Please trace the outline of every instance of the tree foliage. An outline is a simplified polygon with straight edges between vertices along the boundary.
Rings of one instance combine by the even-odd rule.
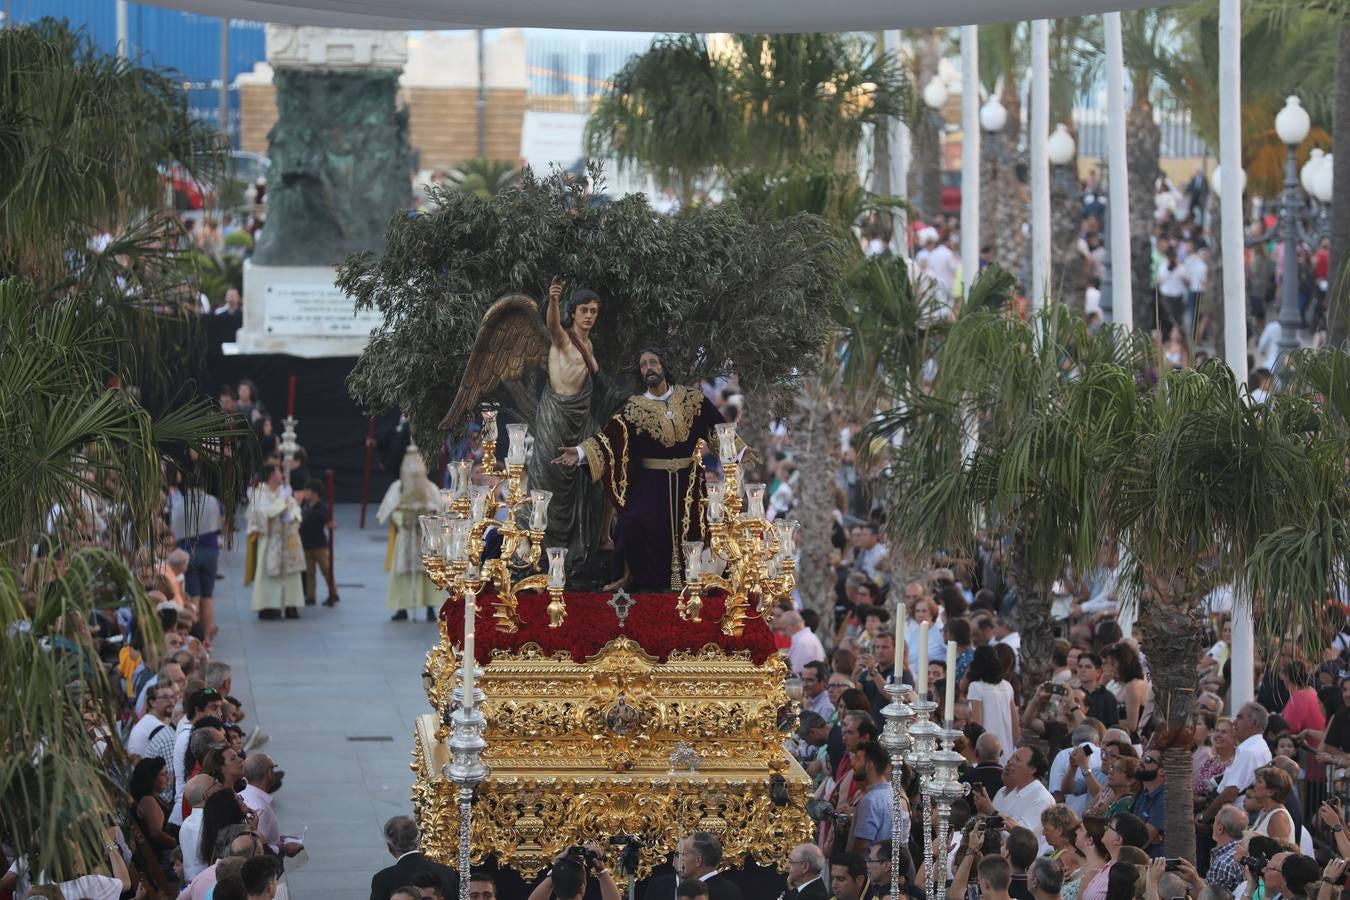
[[[372,412],[395,406],[409,416],[422,446],[436,446],[443,435],[438,428],[460,381],[484,311],[501,294],[520,291],[542,300],[554,275],[597,291],[602,299],[600,319],[591,337],[601,369],[624,380],[630,378],[639,348],[660,347],[677,378],[686,383],[735,368],[746,386],[765,387],[785,383],[813,369],[830,323],[826,310],[839,299],[846,254],[833,227],[818,217],[800,214],[781,220],[752,220],[734,203],[698,208],[673,219],[655,213],[641,194],[594,206],[584,184],[560,172],[540,179],[526,169],[518,186],[485,199],[453,190],[432,189],[436,211],[391,222],[384,256],[357,255],[341,267],[339,283],[361,306],[378,309],[384,317],[348,381],[352,395]]]
[[[635,166],[678,188],[687,202],[696,186],[729,180],[735,173],[758,169],[772,172],[806,157],[818,155],[852,161],[866,125],[883,124],[888,116],[908,117],[912,92],[903,69],[892,56],[876,53],[872,42],[837,34],[733,34],[716,46],[697,34],[659,37],[647,52],[633,57],[614,77],[587,125],[587,148],[593,156],[615,159],[620,166]]]

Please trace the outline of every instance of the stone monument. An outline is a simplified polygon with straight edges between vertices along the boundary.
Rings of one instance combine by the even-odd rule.
[[[358,355],[379,318],[375,312],[355,313],[350,299],[335,286],[336,266],[352,253],[367,250],[381,252],[389,217],[411,207],[412,160],[406,111],[397,109],[398,80],[407,57],[405,33],[267,25],[267,56],[273,72],[278,118],[268,137],[272,166],[267,187],[267,220],[244,274],[244,324],[236,339],[238,353],[283,353],[309,357]]]

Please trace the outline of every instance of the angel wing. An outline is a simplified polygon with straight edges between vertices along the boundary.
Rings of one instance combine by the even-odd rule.
[[[511,294],[498,299],[485,313],[456,396],[441,424],[441,428],[452,428],[464,422],[481,400],[505,382],[518,381],[527,371],[547,364],[550,339],[541,319],[536,301],[524,294]]]

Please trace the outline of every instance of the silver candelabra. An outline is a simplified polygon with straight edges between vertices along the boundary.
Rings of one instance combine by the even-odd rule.
[[[452,711],[449,718],[452,731],[450,740],[451,762],[443,768],[443,774],[458,786],[459,818],[459,900],[468,900],[470,879],[471,833],[472,805],[476,788],[489,774],[489,769],[483,764],[482,755],[486,745],[483,735],[486,722],[481,708],[486,694],[477,685],[481,679],[482,669],[474,663],[475,675],[472,702],[466,707],[463,684],[456,685],[452,693]]]
[[[946,900],[947,892],[945,855],[949,837],[951,804],[968,793],[968,786],[959,780],[959,770],[964,758],[954,750],[955,741],[962,735],[961,731],[941,728],[932,718],[939,705],[923,698],[907,705],[902,698],[908,688],[894,679],[884,688],[891,702],[881,710],[885,723],[880,742],[892,759],[892,817],[891,898],[899,898],[899,850],[901,846],[902,768],[906,763],[918,773],[921,797],[918,809],[912,817],[912,827],[922,829],[926,892],[930,900]],[[936,803],[936,822],[930,822],[932,803]]]
[[[881,710],[886,723],[879,740],[881,745],[891,756],[892,773],[891,896],[894,900],[899,897],[899,849],[904,843],[901,833],[902,781],[901,774],[906,755],[911,751],[912,743],[909,731],[916,715],[913,709],[902,701],[906,688],[894,677],[884,688],[891,702]]]

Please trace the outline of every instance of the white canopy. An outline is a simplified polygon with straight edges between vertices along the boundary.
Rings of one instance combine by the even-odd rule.
[[[478,27],[524,27],[665,32],[828,32],[957,25],[1074,16],[1159,5],[1157,0],[829,0],[546,0],[380,0],[295,0],[141,0],[151,4],[204,15],[286,24],[369,29],[426,30]]]

